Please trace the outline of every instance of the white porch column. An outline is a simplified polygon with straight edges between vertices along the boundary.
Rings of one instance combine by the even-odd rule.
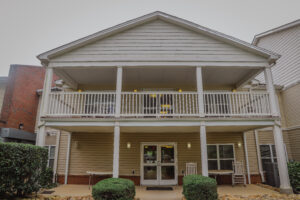
[[[248,180],[248,184],[251,184],[251,177],[249,163],[248,155],[247,140],[246,132],[243,132],[244,148],[245,155],[246,165]]]
[[[39,118],[43,116],[45,116],[46,115],[48,110],[49,94],[51,92],[52,82],[53,72],[53,68],[51,68],[47,67],[46,69],[44,81],[42,96],[40,108]],[[36,142],[36,145],[40,146],[44,146],[45,142],[45,139],[46,129],[43,125],[39,127],[38,134]],[[39,119],[39,123],[40,123],[40,119]]]
[[[46,127],[43,125],[39,127],[38,130],[38,135],[36,137],[36,145],[39,146],[44,146],[45,144],[45,143]]]
[[[70,155],[71,141],[72,133],[69,132],[68,134],[67,149],[66,159],[65,168],[65,177],[64,184],[67,184],[68,182],[69,165]]]
[[[118,178],[119,176],[119,156],[120,140],[120,128],[119,123],[116,122],[114,129],[114,142],[113,159],[113,178]]]
[[[208,168],[207,151],[207,146],[206,131],[206,127],[203,123],[200,127],[200,135],[201,151],[201,160],[202,172],[202,176],[208,176]]]
[[[120,117],[121,105],[121,99],[122,83],[122,73],[123,69],[120,65],[118,68],[117,66],[117,72],[116,89],[116,108],[115,115],[116,117]]]
[[[280,192],[283,193],[289,193],[287,194],[293,193],[292,189],[290,185],[288,170],[287,166],[287,162],[284,145],[281,127],[277,124],[275,124],[273,128],[274,139],[276,151],[278,167],[280,180]]]
[[[198,99],[199,111],[200,117],[204,117],[205,116],[204,111],[204,99],[203,88],[202,71],[202,67],[198,66],[196,68],[196,75],[197,85]]]
[[[266,82],[267,90],[269,94],[270,107],[272,116],[279,116],[279,109],[277,105],[277,97],[275,91],[271,69],[270,67],[266,67],[264,70],[265,82]]]

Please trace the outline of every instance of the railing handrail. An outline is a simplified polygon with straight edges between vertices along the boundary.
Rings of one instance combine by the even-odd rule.
[[[149,91],[135,92],[123,91],[125,92],[121,92],[121,94],[196,94],[199,92],[195,91],[187,91],[183,92],[173,91]],[[250,91],[252,92],[242,91],[231,92],[229,91],[203,91],[203,94],[270,94],[266,91]],[[81,92],[75,91],[58,91],[56,92],[50,92],[51,94],[55,93],[56,94],[116,94],[116,92],[112,91],[85,91]]]

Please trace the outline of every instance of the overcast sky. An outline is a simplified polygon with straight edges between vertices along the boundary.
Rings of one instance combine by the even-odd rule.
[[[162,11],[216,30],[249,42],[253,39],[254,35],[300,18],[300,0],[187,0],[47,0],[0,0],[0,76],[7,76],[10,64],[19,64],[40,65],[37,55],[51,49],[106,28],[157,10]]]

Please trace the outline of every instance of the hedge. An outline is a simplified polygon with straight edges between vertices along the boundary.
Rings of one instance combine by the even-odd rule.
[[[0,167],[1,171],[0,176],[0,196],[8,195],[13,196],[23,197],[37,191],[42,188],[46,181],[44,181],[47,164],[48,150],[44,148],[28,144],[14,143],[4,143],[0,142]]]
[[[294,162],[289,162],[288,165],[289,176],[291,185],[295,193],[299,193],[300,191],[300,162],[292,161]]]
[[[218,198],[217,187],[217,183],[215,179],[199,175],[188,175],[183,178],[183,194],[187,200],[217,200]]]
[[[109,178],[98,182],[98,183],[93,186],[92,191],[92,195],[95,200],[133,200],[135,196],[135,186],[133,182],[133,181],[127,179],[117,178]]]

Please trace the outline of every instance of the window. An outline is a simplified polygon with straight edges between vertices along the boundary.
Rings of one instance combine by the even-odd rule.
[[[52,168],[52,170],[54,166],[55,152],[55,147],[57,146],[46,146],[46,147],[48,150],[48,167]]]
[[[264,145],[260,145],[260,151],[262,163],[263,170],[266,171],[267,168],[266,167],[267,163],[272,163],[270,162],[275,163],[273,162],[277,163],[277,159],[276,154],[275,145],[271,144],[268,144]]]
[[[235,159],[234,154],[234,145],[232,144],[217,144],[213,145],[207,145],[208,165],[208,169],[211,170],[232,170],[233,168],[232,163]]]

